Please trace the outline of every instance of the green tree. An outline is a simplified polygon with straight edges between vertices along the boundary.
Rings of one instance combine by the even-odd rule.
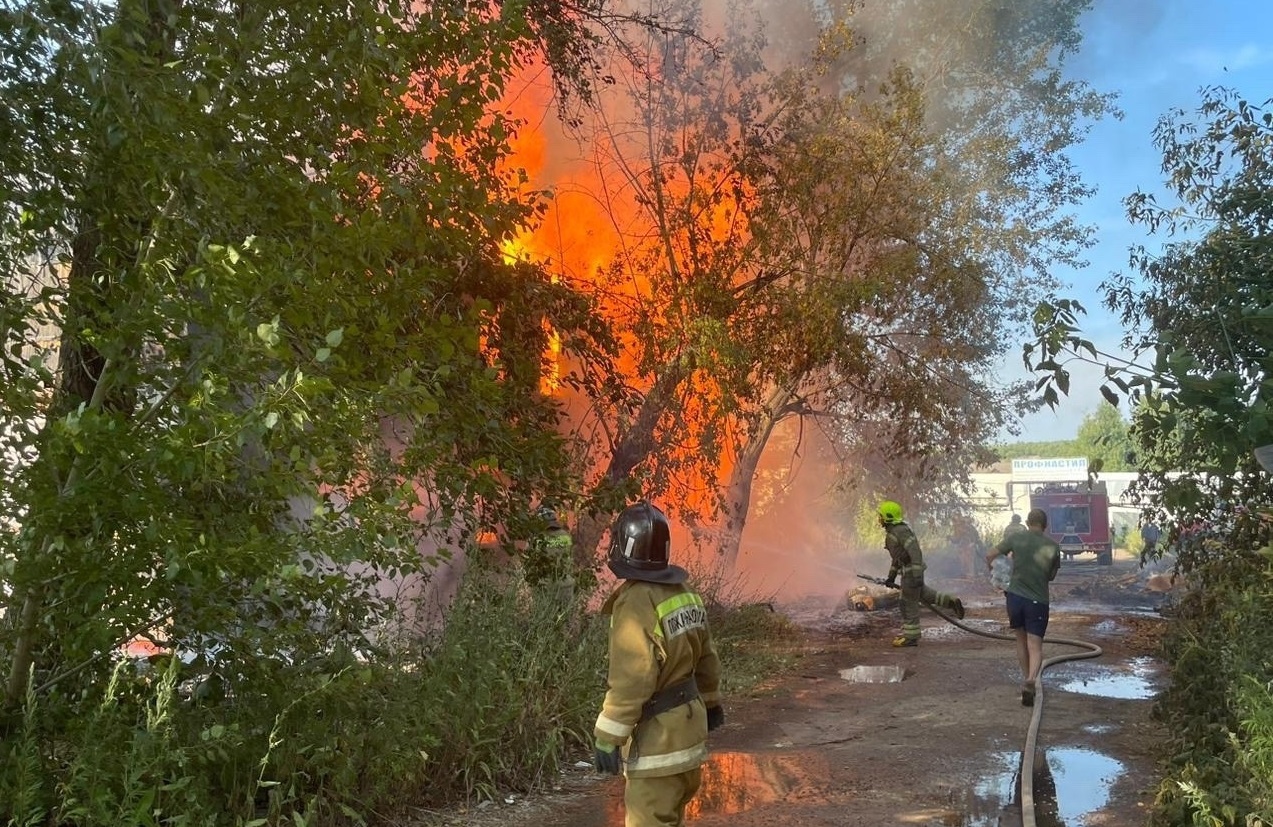
[[[1106,305],[1120,313],[1128,332],[1124,345],[1145,357],[1128,363],[1108,358],[1082,337],[1079,327],[1082,306],[1069,300],[1046,302],[1038,310],[1040,339],[1027,350],[1027,360],[1045,374],[1042,381],[1051,401],[1066,390],[1064,359],[1078,358],[1103,364],[1108,383],[1102,390],[1112,403],[1125,394],[1134,402],[1132,431],[1147,504],[1182,522],[1211,518],[1218,503],[1222,510],[1265,499],[1269,476],[1254,460],[1253,449],[1273,442],[1273,356],[1273,292],[1266,267],[1273,245],[1266,230],[1273,208],[1273,114],[1225,89],[1206,89],[1195,118],[1180,110],[1165,115],[1155,132],[1168,187],[1180,205],[1164,208],[1151,194],[1139,192],[1126,199],[1130,219],[1153,231],[1187,238],[1167,244],[1159,255],[1140,248],[1132,251],[1136,274],[1116,277],[1107,284]]]
[[[1139,491],[1147,507],[1184,530],[1173,543],[1178,565],[1196,584],[1180,602],[1163,648],[1171,664],[1174,691],[1166,692],[1159,705],[1169,733],[1164,771],[1151,824],[1237,823],[1268,818],[1269,644],[1265,632],[1269,610],[1268,522],[1253,519],[1247,506],[1268,508],[1270,476],[1253,458],[1253,449],[1273,443],[1273,288],[1268,264],[1273,253],[1273,113],[1224,88],[1204,89],[1196,112],[1170,111],[1155,130],[1168,190],[1178,204],[1167,208],[1146,192],[1135,193],[1126,200],[1129,216],[1153,232],[1175,237],[1157,256],[1140,247],[1132,252],[1136,273],[1116,277],[1107,286],[1106,305],[1121,313],[1128,332],[1124,344],[1144,358],[1127,363],[1108,358],[1082,337],[1078,324],[1081,306],[1057,300],[1040,308],[1039,366],[1052,381],[1062,376],[1066,359],[1081,358],[1104,364],[1111,402],[1126,394],[1134,401],[1131,431],[1140,470]]]
[[[1074,440],[1057,440],[1038,442],[1015,442],[995,445],[992,449],[998,459],[1009,460],[1020,458],[1053,458],[1072,457],[1076,455],[1077,449]]]
[[[826,408],[833,431],[861,492],[871,501],[879,490],[935,511],[967,482],[967,469],[988,459],[984,443],[1024,402],[1025,388],[996,382],[992,364],[1025,329],[1025,296],[1049,289],[1051,262],[1073,261],[1087,242],[1087,230],[1074,224],[1067,207],[1088,193],[1064,154],[1081,137],[1087,120],[1107,110],[1109,99],[1083,86],[1062,81],[1059,68],[1079,42],[1076,21],[1088,4],[972,2],[916,12],[905,3],[862,8],[844,19],[860,42],[838,58],[830,77],[849,77],[864,84],[855,94],[866,101],[876,97],[872,79],[898,65],[921,105],[922,119],[894,158],[893,169],[914,165],[913,179],[864,176],[881,194],[881,210],[868,213],[897,256],[864,271],[875,278],[880,301],[873,314],[850,317],[846,338],[875,338],[873,357],[832,362],[829,374],[844,397]],[[828,180],[852,179],[832,163]],[[891,206],[889,197],[908,205],[904,211]]]
[[[1025,389],[1002,386],[992,378],[994,360],[1027,326],[1025,295],[1049,289],[1048,262],[1073,259],[1085,240],[1065,209],[1085,192],[1063,156],[1087,116],[1102,112],[1108,101],[1083,87],[1062,82],[1053,64],[1073,46],[1075,22],[1085,3],[1008,4],[987,1],[967,7],[971,41],[953,38],[944,49],[909,51],[933,32],[912,30],[923,15],[906,12],[858,29],[854,8],[829,21],[814,7],[786,9],[776,25],[747,3],[732,4],[717,48],[728,60],[661,41],[648,45],[662,73],[633,77],[627,119],[611,118],[605,134],[617,188],[645,194],[614,276],[641,284],[640,300],[615,303],[638,369],[638,405],[609,417],[619,424],[598,449],[603,481],[614,487],[637,479],[645,493],[688,505],[686,519],[707,516],[727,558],[732,556],[747,519],[755,470],[778,423],[797,416],[832,432],[845,453],[874,471],[875,484],[920,492],[954,485]],[[765,37],[798,16],[821,23],[822,36],[787,67]],[[1014,39],[1012,48],[981,49],[999,36]],[[1018,22],[1001,28],[1003,13]]]
[[[563,17],[556,3],[246,3],[122,0],[119,4],[35,2],[0,7],[0,268],[5,275],[0,302],[0,456],[5,484],[0,501],[0,566],[6,725],[24,702],[50,745],[105,699],[113,656],[130,636],[146,632],[197,658],[182,679],[218,674],[240,710],[257,709],[262,724],[246,734],[268,755],[269,722],[308,687],[330,678],[324,657],[373,648],[370,630],[400,621],[403,608],[375,588],[381,579],[429,573],[421,549],[460,550],[479,530],[504,525],[541,490],[568,486],[572,467],[555,430],[557,412],[509,355],[543,351],[545,318],[576,348],[589,348],[601,334],[586,304],[530,265],[507,265],[500,247],[537,218],[539,207],[506,157],[513,124],[496,106],[510,72],[545,51],[568,67],[587,53],[582,7]]]
[[[1074,443],[1075,456],[1083,456],[1089,460],[1089,467],[1103,472],[1118,472],[1131,470],[1134,453],[1127,422],[1116,407],[1103,403],[1081,420]]]

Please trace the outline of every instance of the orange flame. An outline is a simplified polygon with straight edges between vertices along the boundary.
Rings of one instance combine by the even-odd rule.
[[[622,271],[624,257],[656,236],[654,222],[628,177],[621,171],[610,146],[582,144],[559,120],[548,72],[533,65],[511,86],[503,110],[521,124],[511,140],[511,164],[528,185],[547,192],[546,209],[538,226],[505,246],[505,256],[545,264],[560,281],[604,287],[608,296],[601,301],[623,302],[649,295],[651,284],[638,273]],[[715,187],[711,198],[703,197],[694,232],[712,248],[726,255],[748,241],[745,203],[755,197],[755,189],[746,181],[736,178]],[[688,456],[701,451],[697,439],[705,422],[717,422],[727,402],[714,373],[698,372],[682,386],[684,406],[679,422],[686,438],[680,445],[661,449],[672,459],[680,451]],[[732,460],[726,456],[714,471],[716,479],[678,481],[675,496],[685,510],[707,515],[720,483],[731,472]],[[562,393],[560,336],[551,330],[542,381],[545,392]],[[670,200],[683,202],[690,194],[687,183],[673,179],[665,183]],[[639,348],[628,349],[618,365],[633,377],[640,376],[636,360]],[[679,255],[688,257],[691,246],[683,231],[675,240]]]

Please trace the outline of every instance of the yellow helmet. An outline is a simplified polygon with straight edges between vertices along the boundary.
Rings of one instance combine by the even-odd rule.
[[[888,525],[897,524],[903,522],[903,513],[900,504],[894,501],[886,500],[879,504],[877,511],[881,523]]]

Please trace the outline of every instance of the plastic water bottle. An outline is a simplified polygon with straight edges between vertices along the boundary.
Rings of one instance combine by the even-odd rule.
[[[1010,582],[1012,573],[1012,562],[1010,558],[1001,555],[996,557],[991,564],[991,573],[990,577],[992,585],[1001,591],[1006,590]]]

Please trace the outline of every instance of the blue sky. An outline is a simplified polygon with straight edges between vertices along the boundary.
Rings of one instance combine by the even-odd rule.
[[[1072,286],[1068,294],[1086,306],[1085,332],[1101,349],[1116,351],[1123,332],[1119,320],[1101,308],[1099,286],[1113,271],[1127,271],[1129,249],[1138,243],[1155,250],[1165,240],[1127,222],[1121,199],[1138,190],[1161,192],[1161,157],[1152,143],[1152,132],[1160,117],[1175,108],[1195,111],[1203,86],[1231,87],[1257,106],[1273,96],[1273,0],[1095,0],[1093,9],[1084,20],[1084,47],[1069,66],[1070,75],[1087,81],[1100,91],[1117,93],[1123,120],[1108,119],[1096,125],[1087,140],[1071,154],[1088,183],[1097,187],[1097,193],[1079,212],[1080,220],[1096,226],[1096,245],[1087,252],[1088,268],[1055,272],[1058,278]],[[1071,393],[1054,412],[1045,410],[1024,419],[1021,441],[1071,439],[1085,415],[1104,403],[1098,391],[1100,370],[1073,366]],[[1020,365],[1019,355],[1009,363]]]

